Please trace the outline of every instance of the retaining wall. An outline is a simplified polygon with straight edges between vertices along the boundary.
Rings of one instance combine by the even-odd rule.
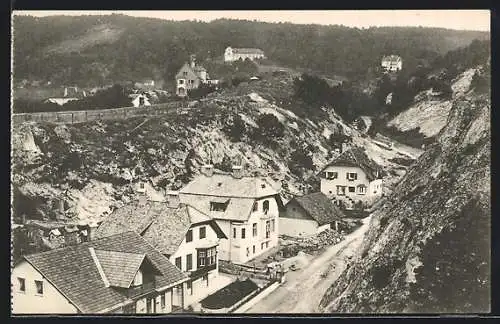
[[[167,113],[175,112],[179,109],[185,109],[186,104],[182,102],[173,102],[169,103],[166,103],[148,106],[138,107],[127,107],[110,109],[73,111],[44,112],[32,113],[20,113],[12,114],[12,123],[35,122],[45,122],[65,124],[74,124],[97,120],[125,119],[133,116],[148,115],[159,115]]]

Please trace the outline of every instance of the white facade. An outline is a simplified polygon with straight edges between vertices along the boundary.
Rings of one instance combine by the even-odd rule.
[[[360,167],[346,166],[329,166],[323,170],[321,176],[321,192],[338,203],[340,201],[345,204],[346,209],[350,209],[354,208],[354,204],[360,201],[369,206],[377,199],[381,197],[383,190],[383,186],[382,179],[376,179],[371,181],[367,178],[366,174]],[[348,173],[350,176],[348,179]]]
[[[75,101],[80,99],[77,98],[50,98],[43,101],[46,103],[54,103],[58,105],[62,106],[67,103],[71,101]]]
[[[187,235],[183,240],[176,252],[169,257],[170,262],[179,267],[181,271],[188,272],[193,278],[185,283],[184,294],[184,305],[187,306],[197,302],[221,288],[218,284],[218,250],[219,240],[217,234],[209,224],[200,223],[192,226],[189,230],[191,241],[187,242]],[[213,253],[213,263],[207,262],[207,258],[211,257],[207,255]],[[205,252],[204,256],[199,254],[200,251]],[[201,257],[206,260],[199,262]],[[205,237],[202,236],[204,231]]]
[[[143,95],[138,95],[133,98],[131,102],[133,106],[134,107],[147,106],[151,106],[151,104],[148,99],[147,96]]]
[[[298,219],[294,218],[280,217],[279,221],[280,225],[280,234],[297,237],[305,237],[315,235],[326,230],[330,228],[331,224],[327,224],[320,226],[315,220],[309,219]]]
[[[381,65],[384,70],[394,72],[402,70],[402,61],[401,57],[397,56],[394,56],[390,57],[386,57],[382,59]]]
[[[244,60],[248,58],[248,59],[253,60],[262,58],[266,58],[263,52],[259,51],[251,51],[239,52],[238,49],[234,49],[230,47],[227,47],[224,53],[224,61],[227,62],[231,62],[239,60],[239,59]]]
[[[49,282],[30,264],[26,261],[20,261],[22,262],[12,269],[11,278],[12,314],[52,314],[56,313],[61,314],[71,314],[78,313],[78,309],[72,304]],[[38,293],[35,281],[41,282],[42,290],[42,294]],[[24,280],[24,292],[22,289],[20,281]]]
[[[246,263],[270,249],[278,245],[279,221],[279,214],[278,203],[274,197],[268,197],[255,200],[256,210],[251,212],[251,214],[247,221],[241,222],[216,219],[219,225],[225,233],[228,239],[222,240],[221,249],[221,259],[231,261],[237,263]],[[267,212],[264,211],[264,206],[268,207]]]

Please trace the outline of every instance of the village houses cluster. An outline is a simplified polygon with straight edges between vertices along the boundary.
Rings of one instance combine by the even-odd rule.
[[[220,260],[236,264],[245,264],[278,245],[280,234],[307,237],[328,229],[336,229],[347,211],[354,209],[359,201],[367,207],[382,195],[382,179],[377,166],[361,149],[353,148],[342,153],[321,171],[321,191],[293,198],[285,204],[280,195],[281,185],[266,176],[248,176],[241,165],[234,165],[231,173],[215,170],[212,165],[204,165],[199,175],[178,191],[166,191],[162,199],[152,199],[143,194],[135,201],[116,209],[99,224],[92,224],[85,229],[85,240],[77,240],[76,229],[68,231],[68,226],[61,229],[65,234],[67,246],[25,256],[14,266],[11,277],[13,313],[169,313],[185,309],[227,285],[227,277],[219,275]],[[52,236],[62,235],[47,228]]]

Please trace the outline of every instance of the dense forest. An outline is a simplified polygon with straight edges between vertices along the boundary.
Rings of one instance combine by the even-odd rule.
[[[469,31],[459,31],[431,28],[412,28],[390,27],[360,29],[341,26],[299,25],[284,23],[277,24],[249,21],[220,19],[208,23],[193,21],[171,21],[147,18],[138,18],[115,14],[104,16],[82,16],[74,17],[56,16],[39,18],[28,16],[14,16],[14,73],[16,80],[27,79],[38,79],[50,81],[54,84],[77,84],[81,86],[91,86],[141,78],[172,80],[177,70],[190,54],[195,54],[200,62],[220,61],[225,47],[257,47],[263,49],[270,60],[292,68],[300,67],[322,72],[328,75],[340,75],[351,79],[364,78],[366,74],[377,68],[382,55],[394,53],[404,57],[404,70],[413,71],[419,64],[424,65],[449,51],[468,44],[475,39],[489,39],[489,33]]]

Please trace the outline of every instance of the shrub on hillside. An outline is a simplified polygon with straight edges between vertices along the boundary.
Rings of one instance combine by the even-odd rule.
[[[246,125],[244,121],[242,119],[240,115],[236,114],[231,118],[227,120],[222,130],[230,139],[233,142],[237,142],[241,141],[241,140],[246,133]]]
[[[271,114],[261,114],[258,118],[256,122],[259,127],[255,132],[256,138],[266,142],[272,141],[274,139],[283,137],[284,133],[284,127],[282,123],[278,119],[275,115]]]
[[[315,166],[312,159],[311,154],[305,150],[301,149],[297,149],[291,153],[289,158],[288,165],[289,168],[292,173],[300,177],[304,174],[304,170],[315,170]]]

